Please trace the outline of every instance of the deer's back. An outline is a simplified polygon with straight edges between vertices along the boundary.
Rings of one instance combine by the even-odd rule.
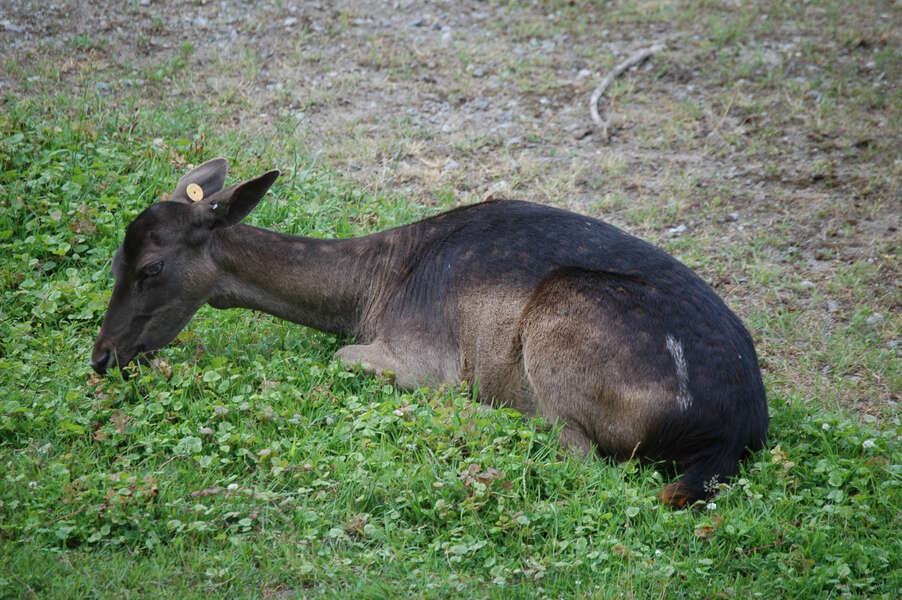
[[[715,293],[692,271],[663,251],[602,221],[548,206],[518,201],[498,200],[461,208],[385,233],[413,240],[403,261],[404,267],[393,275],[391,298],[396,308],[417,309],[426,317],[438,318],[439,314],[428,314],[430,310],[438,310],[458,296],[471,294],[473,290],[503,290],[512,297],[518,296],[527,299],[550,273],[559,269],[575,269],[652,286],[662,294],[691,295],[704,298],[711,304],[724,306]]]

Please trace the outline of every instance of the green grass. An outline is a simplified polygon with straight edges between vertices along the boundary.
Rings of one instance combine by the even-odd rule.
[[[246,311],[203,310],[161,355],[171,367],[143,368],[131,379],[94,377],[87,362],[112,286],[108,264],[129,220],[172,187],[188,166],[219,155],[230,158],[233,182],[276,166],[284,172],[250,222],[285,232],[326,237],[355,235],[411,221],[433,212],[414,200],[445,206],[460,201],[460,190],[444,179],[405,196],[361,191],[331,170],[333,162],[384,162],[391,173],[442,150],[447,138],[393,115],[394,133],[381,137],[364,121],[338,133],[315,155],[297,139],[312,135],[292,115],[336,101],[368,76],[350,68],[333,88],[315,90],[296,82],[265,103],[246,90],[275,80],[273,61],[255,44],[203,71],[202,47],[177,36],[171,50],[144,60],[116,55],[120,48],[105,33],[76,34],[34,53],[8,51],[0,121],[0,578],[0,598],[244,597],[413,598],[896,598],[902,593],[902,431],[896,402],[902,389],[898,300],[899,246],[883,230],[863,238],[855,223],[884,219],[900,188],[894,150],[902,101],[898,34],[885,3],[767,2],[755,19],[732,3],[697,1],[511,3],[504,17],[487,24],[497,45],[455,37],[449,50],[430,54],[380,36],[359,62],[408,79],[432,59],[443,98],[497,97],[463,67],[492,63],[529,106],[541,94],[557,101],[579,93],[564,74],[583,68],[603,72],[620,58],[600,41],[622,40],[624,49],[675,30],[651,77],[632,73],[611,86],[615,114],[637,104],[657,120],[626,113],[624,138],[593,163],[560,173],[492,136],[451,139],[456,154],[506,155],[518,172],[498,171],[518,196],[540,190],[545,201],[567,202],[583,175],[597,195],[587,203],[666,248],[713,282],[756,337],[770,400],[772,423],[768,447],[744,463],[742,472],[704,509],[678,512],[659,506],[654,495],[671,480],[663,466],[563,459],[549,428],[508,411],[477,410],[467,389],[400,392],[386,381],[346,371],[330,358],[344,340]],[[724,167],[752,164],[751,171],[698,173],[670,162],[659,180],[630,160],[629,143],[637,138],[664,157],[694,151]],[[291,49],[290,69],[314,73],[337,68],[322,58],[333,41],[310,30],[308,45]],[[552,39],[565,32],[575,57],[511,53],[507,43]],[[539,130],[522,136],[528,145],[559,135]],[[875,247],[853,254],[842,241],[872,241]],[[165,21],[154,16],[146,35],[165,35]],[[137,50],[151,54],[150,39],[140,34]],[[210,72],[233,79],[207,86]],[[346,12],[330,28],[348,29]],[[792,155],[787,135],[806,152]],[[689,227],[681,236],[667,231],[680,223]],[[466,188],[479,198],[484,180]],[[563,141],[549,157],[568,155]],[[706,94],[678,95],[690,85]]]
[[[0,598],[108,598],[279,597],[374,598],[849,597],[894,598],[902,588],[902,430],[896,418],[875,428],[770,389],[772,424],[770,446],[745,462],[742,473],[702,510],[675,511],[659,505],[654,496],[668,481],[660,466],[562,459],[552,430],[508,410],[478,411],[466,389],[401,392],[385,381],[345,371],[330,357],[345,341],[259,314],[205,308],[162,355],[172,370],[145,368],[129,380],[94,377],[87,363],[112,284],[108,263],[128,221],[172,186],[186,166],[218,154],[231,157],[238,179],[277,165],[286,172],[251,219],[256,224],[303,235],[348,236],[413,220],[425,214],[400,198],[361,194],[287,142],[271,143],[235,134],[219,134],[190,103],[150,107],[133,98],[116,107],[92,95],[9,99],[0,121],[0,286],[0,385]],[[793,332],[793,325],[761,314],[755,328],[776,336]],[[848,336],[855,352],[865,352],[873,340]],[[844,273],[848,279],[873,277],[864,267]]]

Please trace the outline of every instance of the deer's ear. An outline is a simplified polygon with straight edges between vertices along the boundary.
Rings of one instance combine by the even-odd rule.
[[[190,203],[198,202],[220,191],[225,183],[228,165],[225,158],[215,158],[200,165],[192,170],[180,179],[175,190],[170,197],[171,201]]]
[[[228,227],[241,222],[257,205],[281,172],[276,169],[268,172],[258,177],[232,186],[218,192],[203,200],[207,210],[215,216],[211,227]]]

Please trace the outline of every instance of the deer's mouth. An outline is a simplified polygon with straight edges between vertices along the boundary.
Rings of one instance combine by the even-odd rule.
[[[128,380],[131,375],[130,369],[126,368],[130,363],[134,362],[142,366],[149,365],[157,350],[146,350],[144,346],[139,346],[130,351],[123,351],[112,348],[97,350],[92,358],[91,364],[94,371],[101,375],[105,375],[108,370],[114,367],[119,367],[123,379]]]

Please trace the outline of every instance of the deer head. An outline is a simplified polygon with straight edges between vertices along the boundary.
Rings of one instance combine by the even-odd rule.
[[[123,367],[141,354],[158,350],[173,340],[210,296],[215,288],[218,272],[210,253],[210,243],[217,229],[231,227],[241,222],[257,205],[279,174],[279,170],[272,170],[257,178],[223,189],[228,164],[224,158],[216,158],[197,167],[183,177],[167,201],[158,202],[145,209],[127,228],[124,240],[114,255],[112,269],[115,280],[112,296],[92,353],[91,365],[100,375],[114,365]]]

